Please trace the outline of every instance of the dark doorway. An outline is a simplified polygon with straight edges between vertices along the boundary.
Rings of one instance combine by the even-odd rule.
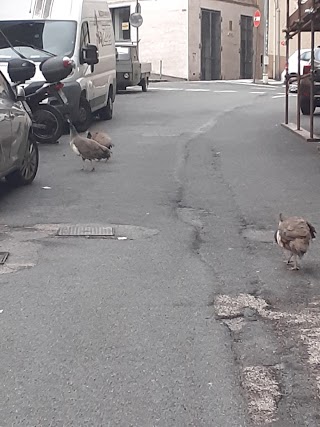
[[[221,12],[201,9],[201,80],[217,80],[221,79]]]
[[[130,39],[130,24],[129,20],[130,14],[130,6],[126,7],[110,8],[111,13],[112,17],[113,27],[114,29],[115,41],[129,41]]]
[[[241,35],[240,58],[240,78],[245,79],[249,79],[253,78],[253,19],[251,16],[247,16],[241,15]]]

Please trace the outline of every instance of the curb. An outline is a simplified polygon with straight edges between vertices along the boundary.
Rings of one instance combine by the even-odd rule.
[[[149,82],[152,83],[158,83],[165,82],[169,82],[169,80],[165,79],[149,79]]]
[[[266,83],[268,84],[263,83],[262,79],[261,81],[252,82],[253,85],[257,84],[267,86],[279,87],[284,86],[284,83],[279,81],[273,81]]]
[[[249,82],[251,81],[246,82],[240,81],[239,84],[254,85],[252,86],[257,85],[261,86],[261,85],[269,87],[283,87],[284,85],[283,83],[279,82],[275,82],[264,84],[263,81]],[[151,79],[150,77],[149,81],[150,83],[175,82],[181,82],[182,80],[173,80],[168,79],[164,78],[160,79],[153,78]],[[237,83],[237,80],[235,80],[231,83]],[[200,80],[195,83],[201,83],[201,81]],[[219,82],[224,82],[223,80],[219,80]],[[183,82],[187,82],[187,80],[183,80],[183,81]],[[229,83],[229,81],[226,81],[226,83]],[[191,82],[194,83],[194,81]]]

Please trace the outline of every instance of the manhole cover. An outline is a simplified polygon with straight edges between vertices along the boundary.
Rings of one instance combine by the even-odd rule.
[[[73,226],[64,226],[58,229],[57,236],[73,237],[115,237],[115,232],[113,227],[90,226],[79,226],[75,225]]]
[[[5,263],[8,258],[9,254],[9,252],[0,252],[0,265],[6,264]]]

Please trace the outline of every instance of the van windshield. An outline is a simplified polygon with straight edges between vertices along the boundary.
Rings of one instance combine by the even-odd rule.
[[[118,55],[118,60],[130,60],[130,48],[128,47],[117,46],[116,48]]]
[[[40,62],[49,57],[51,55],[42,50],[50,52],[54,55],[61,55],[72,56],[75,48],[76,22],[70,21],[33,21],[0,21],[0,28],[13,47],[25,57],[36,62]],[[17,53],[13,51],[5,38],[0,31],[0,62],[7,61],[18,57]]]

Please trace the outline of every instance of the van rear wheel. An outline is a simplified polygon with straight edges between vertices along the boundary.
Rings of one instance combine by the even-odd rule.
[[[76,130],[79,132],[84,132],[88,130],[91,124],[93,119],[90,104],[86,98],[82,96],[80,97],[79,108],[79,119],[75,124]]]
[[[144,78],[141,83],[142,90],[143,92],[147,92],[148,88],[148,83],[149,85],[148,78]]]

